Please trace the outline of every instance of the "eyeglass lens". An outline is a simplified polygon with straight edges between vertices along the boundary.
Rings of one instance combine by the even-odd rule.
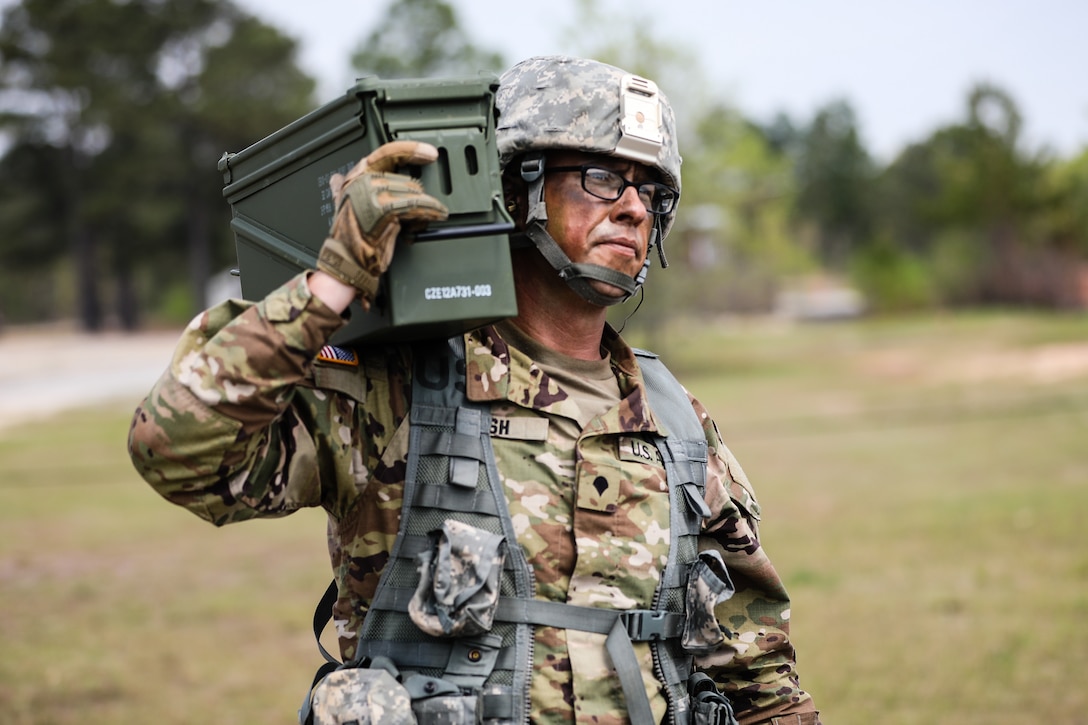
[[[619,199],[628,187],[635,187],[640,199],[647,211],[656,214],[665,214],[670,212],[675,204],[677,192],[668,186],[655,182],[631,182],[618,173],[604,168],[586,165],[578,167],[553,167],[545,170],[549,172],[580,172],[583,189],[590,194],[603,200],[612,201]]]

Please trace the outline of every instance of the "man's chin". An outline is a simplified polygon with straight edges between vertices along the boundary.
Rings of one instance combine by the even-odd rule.
[[[614,299],[618,302],[623,301],[627,296],[626,292],[622,289],[613,285],[595,280],[589,284],[597,293],[603,296]]]

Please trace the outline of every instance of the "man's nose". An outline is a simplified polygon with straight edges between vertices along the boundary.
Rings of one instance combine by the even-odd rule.
[[[642,222],[649,213],[646,208],[635,186],[628,186],[624,190],[620,197],[614,202],[615,208],[620,215],[628,217],[637,224]]]

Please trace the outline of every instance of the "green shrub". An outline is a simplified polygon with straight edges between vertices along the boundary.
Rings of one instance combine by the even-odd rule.
[[[878,242],[854,255],[850,270],[852,280],[865,296],[871,309],[876,312],[902,312],[929,308],[933,306],[937,299],[934,281],[931,273],[920,259],[909,253],[886,242]]]

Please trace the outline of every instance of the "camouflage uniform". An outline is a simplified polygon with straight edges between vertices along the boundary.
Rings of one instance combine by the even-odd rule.
[[[407,452],[411,349],[403,346],[361,348],[353,361],[313,360],[344,320],[311,295],[301,274],[257,304],[229,302],[201,314],[185,331],[171,364],[135,413],[130,436],[130,453],[138,471],[164,497],[215,524],[286,515],[301,507],[322,506],[328,514],[330,555],[340,594],[334,613],[343,658],[353,657],[356,636],[397,532]],[[663,468],[639,436],[656,428],[632,351],[610,329],[605,338],[622,399],[618,406],[586,425],[574,451],[551,444],[549,433],[570,424],[569,397],[522,352],[509,346],[491,327],[466,334],[467,398],[492,403],[494,448],[521,544],[535,573],[537,598],[610,608],[647,608],[669,548],[668,503]],[[705,500],[711,511],[702,548],[716,548],[724,557],[738,592],[715,611],[728,638],[715,653],[696,660],[731,697],[742,723],[794,713],[778,722],[817,722],[810,697],[799,688],[789,633],[789,598],[757,538],[759,508],[750,485],[701,404],[693,400],[711,450]],[[625,722],[625,710],[599,635],[547,627],[536,627],[532,699],[533,716],[542,722]],[[655,715],[663,716],[665,705],[649,666],[644,676]],[[646,644],[635,644],[639,657],[650,661]]]

